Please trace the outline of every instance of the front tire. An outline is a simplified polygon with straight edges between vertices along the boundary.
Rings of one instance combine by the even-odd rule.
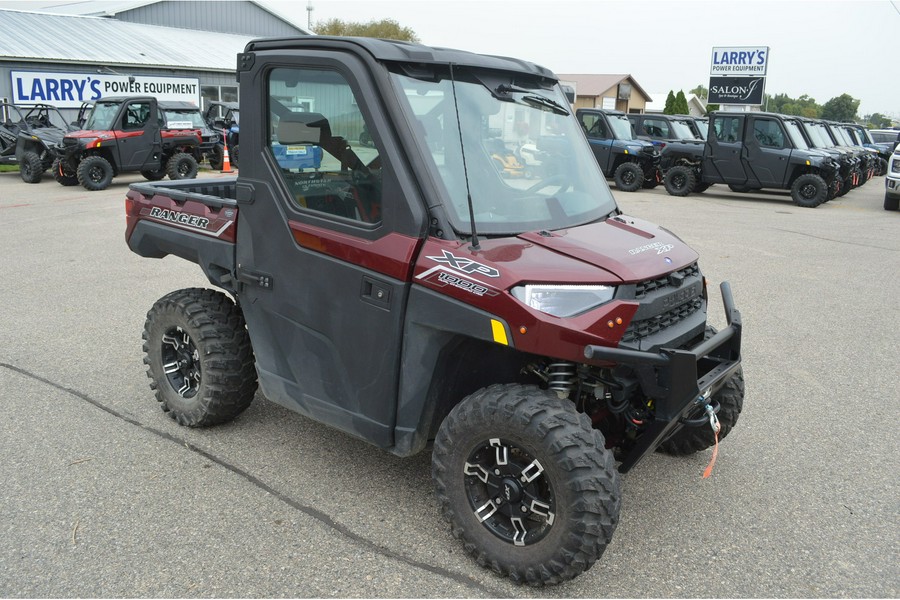
[[[147,373],[162,409],[181,425],[189,427],[202,427],[226,422],[235,418],[249,406],[257,388],[257,377],[250,340],[241,311],[225,294],[213,290],[192,288],[175,291],[158,300],[148,313],[143,336],[144,363],[148,366]]]
[[[195,158],[187,153],[177,153],[170,158],[166,164],[166,172],[170,180],[175,180],[192,179],[196,177],[199,170],[199,166]]]
[[[471,394],[456,406],[442,423],[434,444],[432,473],[444,517],[451,523],[453,535],[462,540],[465,550],[481,565],[516,582],[539,586],[567,581],[588,569],[602,555],[616,528],[620,507],[619,483],[611,452],[606,449],[603,435],[592,427],[589,419],[551,391],[523,385],[494,385]]]
[[[814,208],[818,206],[827,199],[828,187],[824,180],[819,175],[808,173],[800,176],[795,180],[791,188],[791,195],[795,204],[801,207],[808,208]]]
[[[644,171],[638,164],[631,162],[625,162],[618,166],[614,173],[614,180],[617,188],[625,192],[634,192],[640,189],[644,184]]]
[[[689,195],[696,186],[696,178],[692,168],[685,166],[679,165],[670,168],[665,174],[664,183],[666,190],[670,195],[683,197]]]
[[[68,167],[68,162],[63,162],[58,157],[52,164],[51,168],[54,178],[60,185],[67,186],[74,186],[79,184],[77,173]]]
[[[41,159],[37,153],[30,151],[25,151],[19,161],[20,176],[24,182],[33,184],[41,181],[44,170],[45,170]]]
[[[100,156],[87,156],[80,162],[76,170],[78,182],[86,189],[92,191],[100,191],[105,189],[110,185],[114,175],[112,167],[106,159]]]

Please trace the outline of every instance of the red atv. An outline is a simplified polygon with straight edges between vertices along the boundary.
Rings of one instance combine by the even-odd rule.
[[[196,129],[168,129],[156,99],[152,97],[128,97],[124,98],[104,98],[96,102],[87,118],[83,130],[67,134],[59,148],[60,158],[55,161],[53,168],[55,178],[62,186],[79,184],[91,191],[106,189],[116,175],[122,172],[139,171],[148,180],[160,180],[167,175],[173,180],[195,178],[198,171],[198,164],[194,156],[202,141],[200,131]]]

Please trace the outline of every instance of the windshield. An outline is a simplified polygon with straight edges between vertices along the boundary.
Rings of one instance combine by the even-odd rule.
[[[205,128],[205,123],[199,111],[171,110],[163,110],[167,128],[172,129],[201,129]]]
[[[696,120],[695,123],[700,133],[702,139],[708,139],[708,131],[709,125],[708,121],[702,120]]]
[[[634,139],[631,123],[624,115],[608,115],[609,121],[617,139],[626,140],[633,140]]]
[[[423,79],[396,73],[392,76],[405,102],[404,107],[419,134],[429,169],[433,169],[443,185],[449,217],[455,229],[464,234],[472,231],[466,192],[471,193],[477,232],[481,234],[512,235],[528,231],[560,229],[584,224],[607,216],[616,209],[616,204],[592,154],[579,124],[567,109],[568,103],[558,86],[547,90],[518,77],[513,85],[510,74],[456,69],[455,91],[447,69],[437,68]]]
[[[847,132],[844,128],[840,127],[832,127],[831,129],[840,144],[847,146],[855,146],[856,142],[852,140]]]
[[[93,107],[84,128],[90,130],[107,131],[112,129],[112,125],[119,109],[120,103],[116,102],[99,102]]]
[[[808,122],[803,124],[810,139],[811,146],[815,148],[827,148],[832,146],[829,138],[827,142],[825,138],[828,138],[827,133],[822,130],[821,125]]]
[[[689,125],[686,121],[671,121],[671,126],[674,139],[686,140],[697,139],[697,137]]]
[[[804,150],[809,148],[803,136],[798,123],[792,120],[784,120],[784,124],[790,138],[795,148]]]

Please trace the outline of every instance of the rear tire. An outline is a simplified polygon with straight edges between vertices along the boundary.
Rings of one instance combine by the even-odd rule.
[[[233,148],[230,148],[229,153],[229,161],[233,167],[238,167],[239,163],[239,147],[236,143]]]
[[[66,186],[74,186],[79,184],[77,173],[67,167],[68,163],[64,163],[59,159],[55,159],[51,167],[54,179],[61,185]]]
[[[638,164],[631,162],[625,162],[618,166],[614,173],[614,179],[617,189],[627,192],[634,192],[640,189],[644,184],[644,171]]]
[[[37,153],[30,151],[24,151],[19,163],[20,176],[24,182],[34,184],[41,181],[44,170],[43,164],[40,157]]]
[[[560,400],[554,392],[523,385],[494,385],[475,392],[460,402],[443,421],[434,444],[432,473],[443,515],[451,523],[453,535],[462,540],[466,552],[480,565],[517,582],[536,586],[564,582],[587,570],[600,557],[610,541],[617,523],[620,509],[619,481],[611,452],[605,448],[604,436],[567,400]]]
[[[150,181],[157,181],[161,180],[166,177],[166,173],[165,169],[161,168],[157,170],[145,170],[140,172],[142,176],[146,179]]]
[[[196,177],[199,170],[199,166],[195,158],[187,153],[177,153],[167,161],[165,169],[168,177],[172,180],[192,179]]]
[[[670,168],[666,173],[664,180],[664,184],[667,191],[670,195],[682,197],[689,195],[697,185],[695,174],[691,168],[683,165],[679,165]]]
[[[819,175],[808,173],[800,176],[795,180],[791,188],[791,196],[795,204],[801,207],[808,208],[814,208],[818,206],[827,199],[828,187],[825,181]]]
[[[189,427],[202,427],[231,421],[252,403],[257,386],[257,377],[250,340],[241,311],[225,294],[213,290],[192,288],[175,291],[158,300],[148,313],[143,334],[144,363],[148,366],[147,373],[162,409],[181,425]]]
[[[92,191],[100,191],[106,189],[110,184],[113,178],[114,174],[112,167],[106,159],[100,156],[87,156],[80,162],[76,170],[78,182],[86,189]]]

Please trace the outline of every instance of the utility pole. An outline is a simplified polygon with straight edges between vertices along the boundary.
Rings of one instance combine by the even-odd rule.
[[[306,8],[308,15],[308,28],[311,32],[312,21],[311,20],[312,13],[314,9],[313,5],[312,4],[312,0],[308,0],[308,3]]]

